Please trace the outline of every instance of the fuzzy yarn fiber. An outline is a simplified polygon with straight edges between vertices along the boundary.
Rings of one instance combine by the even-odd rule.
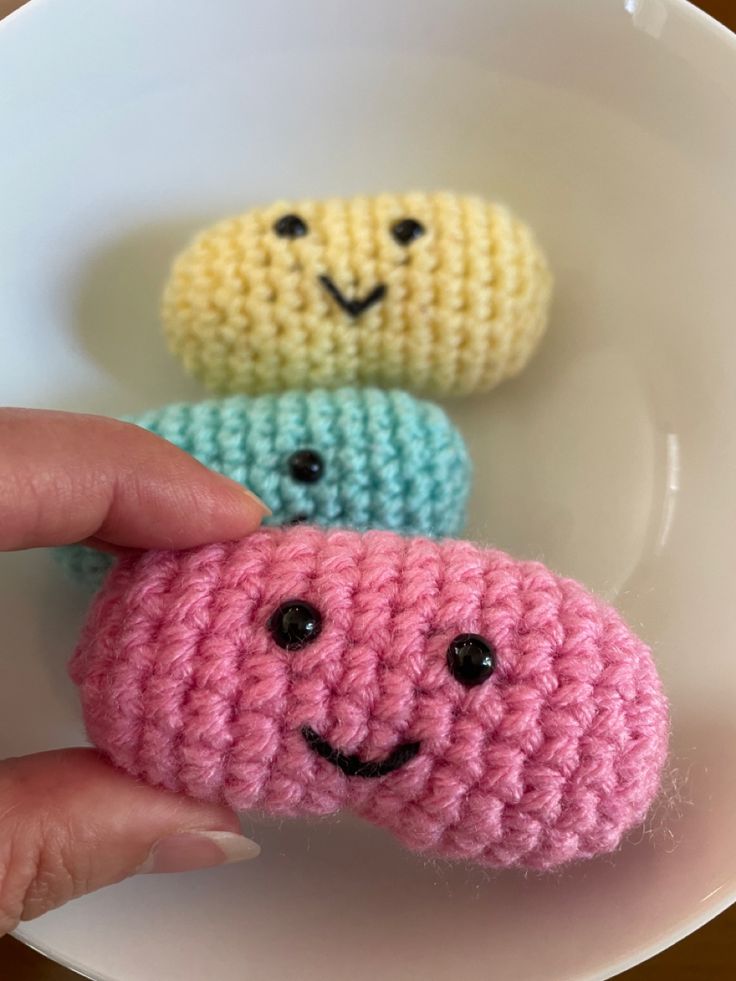
[[[441,395],[462,395],[490,388],[523,368],[543,335],[551,292],[551,275],[532,231],[503,205],[448,192],[392,194],[343,200],[280,202],[223,221],[200,233],[176,259],[163,295],[162,318],[169,346],[188,371],[217,394],[278,392],[287,388],[336,387],[348,384],[376,384]]]
[[[258,397],[235,396],[192,404],[174,404],[129,419],[186,450],[206,466],[243,484],[264,500],[274,513],[263,524],[276,525],[299,521],[328,526],[343,526],[361,529],[382,528],[408,534],[440,536],[457,535],[463,527],[470,484],[470,462],[462,437],[439,406],[415,399],[405,392],[347,388],[335,391],[292,392]],[[73,580],[96,589],[113,563],[112,557],[79,544],[55,552]],[[306,482],[295,463],[295,454],[306,450],[317,454],[323,467],[316,480]]]
[[[543,566],[460,541],[436,541],[375,531],[364,533],[303,527],[262,530],[239,542],[212,545],[184,553],[156,552],[120,561],[96,598],[71,665],[91,739],[118,767],[153,784],[242,809],[261,808],[278,815],[328,814],[345,807],[387,829],[416,851],[488,865],[543,869],[615,849],[625,831],[641,822],[657,792],[668,743],[668,709],[650,652],[615,612],[573,581],[556,576]],[[495,652],[495,670],[481,683],[468,687],[449,670],[449,649],[466,634],[480,635]],[[285,649],[275,640],[283,603],[310,603],[322,625],[300,649]]]

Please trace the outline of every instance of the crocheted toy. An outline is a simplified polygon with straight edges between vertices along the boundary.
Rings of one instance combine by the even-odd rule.
[[[240,396],[191,404],[171,405],[130,419],[182,448],[209,467],[245,485],[265,501],[274,513],[263,523],[275,525],[303,522],[363,529],[379,527],[409,534],[440,536],[458,534],[463,526],[470,483],[470,463],[462,437],[439,406],[415,399],[403,392],[347,388],[335,391],[294,392],[251,398]],[[57,550],[57,556],[74,580],[96,589],[114,561],[110,556],[78,544]]]
[[[489,865],[545,869],[614,849],[626,831],[642,821],[657,791],[668,740],[668,709],[650,652],[613,611],[573,581],[557,577],[543,566],[460,541],[436,541],[376,531],[364,533],[303,527],[262,530],[243,540],[182,552],[157,552],[122,560],[97,596],[71,665],[91,739],[117,766],[150,783],[241,809],[260,808],[278,815],[330,814],[344,807],[393,832],[412,850]]]
[[[413,193],[344,200],[281,202],[223,221],[201,233],[176,260],[163,297],[163,320],[169,345],[188,371],[217,393],[261,393],[289,388],[334,387],[352,383],[395,386],[426,393],[464,394],[487,389],[522,370],[544,332],[551,291],[551,275],[531,230],[503,206],[475,197],[444,193]]]

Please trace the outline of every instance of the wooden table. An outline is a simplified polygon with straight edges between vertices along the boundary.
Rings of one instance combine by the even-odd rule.
[[[678,944],[647,962],[619,976],[620,981],[724,981],[736,977],[736,906],[732,906],[729,910]],[[0,979],[7,981],[74,981],[78,976],[32,951],[10,937],[0,938]],[[736,32],[736,0],[696,0],[698,5]],[[0,18],[20,5],[26,0],[0,0]]]

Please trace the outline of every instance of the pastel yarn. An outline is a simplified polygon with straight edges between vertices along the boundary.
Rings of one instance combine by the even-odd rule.
[[[235,396],[192,404],[174,404],[129,419],[181,447],[208,467],[243,484],[264,500],[274,513],[263,523],[273,525],[302,521],[328,526],[347,526],[363,529],[378,527],[408,534],[442,536],[459,534],[463,526],[470,483],[470,462],[462,437],[439,406],[413,398],[405,392],[346,388],[335,391],[292,392],[258,397]],[[96,589],[114,561],[110,556],[78,544],[57,550],[57,556],[74,580]],[[320,474],[311,482],[295,476],[294,454],[307,450],[317,454],[322,465]]]
[[[624,834],[642,821],[658,790],[668,739],[668,709],[650,652],[614,611],[572,580],[558,577],[541,565],[467,543],[301,526],[260,531],[244,540],[181,552],[149,553],[119,562],[95,600],[70,669],[80,692],[89,737],[119,768],[152,784],[243,809],[258,808],[277,815],[329,814],[345,808],[388,830],[414,851],[491,866],[546,869],[616,849]],[[473,685],[458,669],[457,651],[469,634],[492,651],[493,669]],[[321,617],[311,623],[293,614],[297,603]],[[283,637],[295,637],[295,623],[307,641],[286,650]]]
[[[224,220],[200,233],[175,261],[163,295],[162,318],[169,346],[188,371],[216,393],[264,393],[288,388],[337,387],[348,384],[376,384],[438,395],[463,395],[488,389],[523,369],[544,333],[551,292],[551,273],[531,230],[503,205],[447,192],[394,194],[322,201],[279,202]]]

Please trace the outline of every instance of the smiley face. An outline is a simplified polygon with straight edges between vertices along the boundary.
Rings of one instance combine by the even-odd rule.
[[[487,389],[520,371],[542,338],[552,286],[547,263],[530,229],[503,207],[469,195],[413,193],[344,200],[280,202],[222,222],[202,232],[176,260],[163,297],[163,321],[170,347],[188,371],[217,393],[259,393],[293,388],[336,387],[347,384],[378,384],[437,394],[464,394]]]
[[[648,649],[614,612],[574,582],[557,577],[541,565],[467,543],[304,527],[263,530],[244,540],[178,553],[154,553],[125,561],[110,575],[93,607],[71,667],[92,741],[126,771],[151,783],[240,809],[257,808],[281,815],[324,814],[347,808],[396,834],[410,849],[492,866],[547,868],[614,849],[628,829],[642,821],[657,791],[667,746],[668,708]]]
[[[292,392],[258,397],[235,396],[189,404],[174,404],[129,419],[194,455],[204,465],[248,487],[272,509],[266,525],[309,523],[333,527],[384,528],[407,534],[451,536],[461,532],[470,485],[470,461],[461,435],[438,406],[414,398],[405,392],[349,388],[333,391]],[[57,550],[57,556],[73,579],[91,589],[97,588],[114,561],[108,555],[77,545]]]

